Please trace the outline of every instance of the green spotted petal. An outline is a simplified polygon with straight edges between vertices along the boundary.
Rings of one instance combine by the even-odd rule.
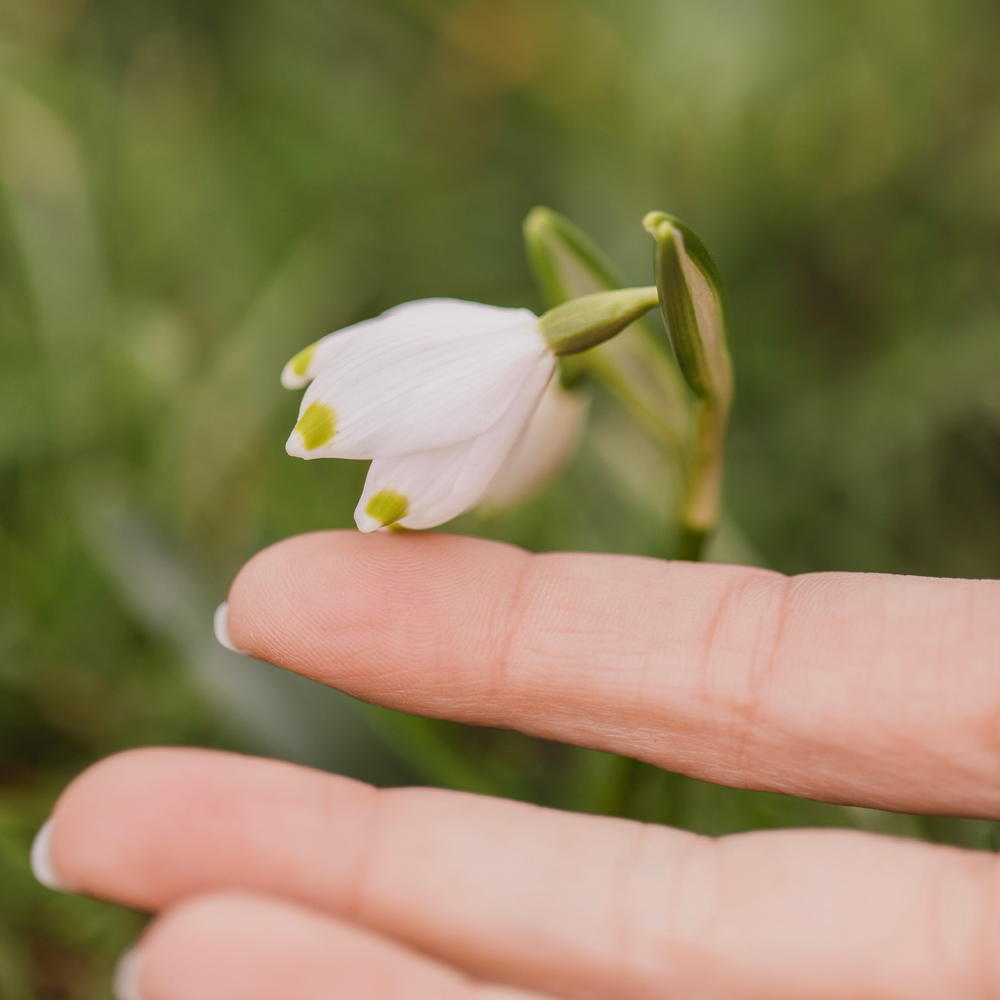
[[[554,366],[553,354],[541,335],[537,317],[528,310],[503,308],[453,300],[425,300],[402,305],[376,318],[326,337],[286,366],[285,381],[313,378],[301,402],[298,422],[285,448],[296,457],[368,459],[388,458],[453,445],[486,432],[509,410],[526,379],[543,357]],[[314,426],[317,404],[335,415],[334,431],[323,439]]]
[[[363,494],[355,512],[355,519],[360,530],[368,532],[383,528],[389,523],[412,529],[430,528],[447,522],[480,502],[521,437],[553,374],[555,363],[550,355],[538,362],[523,384],[513,404],[498,422],[484,433],[454,445],[391,458],[377,459],[371,463]],[[406,498],[406,511],[400,515],[401,504],[399,498]]]

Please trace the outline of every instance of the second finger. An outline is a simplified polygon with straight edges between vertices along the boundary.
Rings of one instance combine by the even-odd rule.
[[[715,840],[622,820],[572,815],[484,797],[426,789],[376,790],[353,781],[280,763],[198,751],[139,751],[113,758],[84,775],[66,793],[54,813],[52,860],[59,879],[85,892],[152,910],[207,891],[238,888],[279,896],[353,920],[481,977],[568,997],[726,997],[777,1000],[863,996],[916,1000],[997,995],[1000,990],[996,862],[988,855],[836,831],[764,833]]]

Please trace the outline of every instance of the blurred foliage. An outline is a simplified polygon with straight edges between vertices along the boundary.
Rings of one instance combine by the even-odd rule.
[[[616,801],[623,763],[611,757],[369,709],[218,649],[210,636],[210,612],[243,560],[270,541],[307,529],[348,525],[364,472],[356,463],[296,463],[281,448],[298,402],[276,379],[285,358],[320,334],[408,299],[440,294],[510,305],[538,305],[520,243],[520,221],[532,204],[547,203],[578,221],[610,250],[630,281],[649,283],[651,247],[639,221],[653,207],[687,219],[713,247],[728,281],[738,388],[727,490],[729,519],[719,557],[757,559],[785,572],[837,569],[996,577],[1000,550],[1000,6],[989,0],[410,0],[5,0],[0,15],[0,990],[3,1000],[102,998],[110,961],[136,931],[138,918],[106,905],[45,893],[29,878],[26,847],[60,787],[91,761],[123,747],[158,742],[225,746],[283,755],[382,782],[422,780],[591,810],[627,811],[711,833],[792,824],[842,824],[992,848],[991,824],[901,817],[723,789],[638,766],[631,802]],[[587,443],[560,483],[507,519],[465,518],[457,527],[536,547],[657,553],[663,516],[647,498],[670,493],[646,441],[599,399]]]

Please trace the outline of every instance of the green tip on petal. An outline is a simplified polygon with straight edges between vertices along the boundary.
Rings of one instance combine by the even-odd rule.
[[[317,401],[310,404],[302,415],[295,427],[302,439],[306,450],[311,451],[320,447],[332,440],[335,435],[337,422],[334,410],[326,404]]]
[[[291,370],[297,377],[304,377],[311,363],[315,353],[317,345],[315,343],[305,348],[293,357],[289,363]]]
[[[405,517],[409,509],[409,500],[405,495],[391,489],[383,489],[374,495],[369,501],[366,507],[366,513],[385,527],[391,525]]]

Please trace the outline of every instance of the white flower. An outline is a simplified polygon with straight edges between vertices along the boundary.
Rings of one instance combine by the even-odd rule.
[[[393,523],[408,528],[427,528],[442,524],[479,503],[518,442],[552,377],[557,359],[540,331],[538,318],[528,310],[502,308],[455,300],[437,299],[406,303],[379,316],[327,336],[292,359],[282,374],[282,384],[291,389],[310,384],[301,404],[298,421],[285,447],[289,454],[307,459],[320,457],[373,459],[355,517],[359,529],[367,532]]]
[[[525,500],[558,472],[571,458],[580,439],[589,409],[589,395],[565,389],[556,377],[549,384],[519,441],[509,455],[483,498],[482,505],[492,509],[509,508]]]

